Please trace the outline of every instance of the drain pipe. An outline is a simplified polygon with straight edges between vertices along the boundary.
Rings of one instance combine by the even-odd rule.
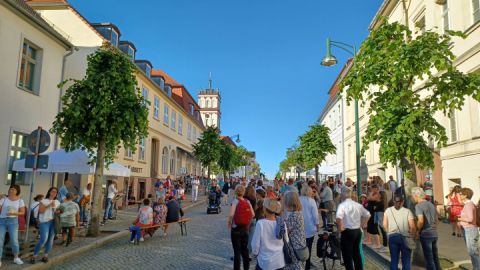
[[[71,56],[74,52],[79,50],[78,47],[73,47],[65,54],[64,55],[62,61],[62,66],[60,82],[62,83],[65,79],[65,69],[67,58],[67,57]],[[57,114],[58,113],[60,113],[62,108],[63,84],[59,89],[58,110]],[[58,135],[55,134],[54,139],[54,150],[58,150],[59,146],[59,142]],[[51,181],[51,186],[54,186],[55,174],[52,174]]]

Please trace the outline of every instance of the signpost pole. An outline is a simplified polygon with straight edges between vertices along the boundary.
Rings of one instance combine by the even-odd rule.
[[[26,231],[25,235],[24,242],[25,247],[28,247],[29,243],[28,238],[29,234],[30,218],[31,214],[30,207],[32,201],[32,197],[34,189],[34,184],[36,180],[36,173],[38,162],[39,149],[42,127],[39,126],[37,130],[36,142],[34,155],[34,159],[32,171],[33,175],[32,176],[32,180],[30,184],[30,191],[28,205],[27,209],[28,209],[26,224]]]

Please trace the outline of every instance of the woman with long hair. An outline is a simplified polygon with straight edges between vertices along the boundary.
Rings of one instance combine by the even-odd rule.
[[[316,235],[318,230],[320,221],[319,218],[318,209],[314,199],[312,197],[313,192],[312,188],[305,184],[304,184],[301,190],[300,200],[302,207],[302,212],[304,220],[305,231],[306,243],[308,248],[309,254],[305,267],[306,270],[309,270],[311,266],[311,252],[315,235]]]
[[[286,224],[288,234],[288,238],[294,249],[297,250],[302,249],[306,247],[306,239],[305,234],[304,221],[302,211],[302,207],[299,196],[297,192],[285,192],[283,203],[284,203],[284,220]],[[285,266],[284,270],[299,270],[303,269],[302,263],[294,255],[292,263]]]
[[[19,227],[19,222],[18,217],[24,215],[26,210],[24,201],[20,198],[20,186],[16,185],[11,185],[8,191],[8,196],[0,199],[0,258],[2,257],[5,237],[6,232],[8,231],[11,243],[12,252],[14,256],[14,263],[20,265],[24,263],[19,257],[18,231]],[[1,260],[0,265],[1,267]]]
[[[38,255],[42,247],[45,247],[44,255],[42,259],[43,262],[48,262],[48,254],[52,248],[55,235],[55,210],[60,206],[60,202],[57,199],[58,189],[55,187],[51,187],[47,192],[45,199],[41,200],[39,206],[39,223],[40,238],[38,242],[35,247],[33,255],[30,259],[30,263],[35,263],[37,255]]]
[[[452,227],[452,236],[458,235],[456,236],[461,237],[462,237],[461,228],[457,221],[457,217],[461,214],[463,208],[463,204],[460,197],[460,193],[461,189],[460,185],[456,185],[452,190],[447,196],[448,204],[449,220]]]

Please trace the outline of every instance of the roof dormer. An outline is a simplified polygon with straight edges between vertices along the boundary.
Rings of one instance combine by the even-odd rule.
[[[132,42],[128,41],[120,41],[119,44],[119,49],[128,55],[129,59],[133,61],[135,60],[136,48]]]
[[[147,77],[150,77],[151,75],[152,65],[150,61],[146,60],[135,60],[135,64],[144,72]]]
[[[163,90],[164,90],[165,85],[165,81],[163,77],[158,75],[152,75],[151,77],[154,82]]]
[[[118,28],[118,27],[111,23],[95,23],[91,25],[104,37],[108,40],[109,40],[112,45],[116,47],[118,47],[119,39],[121,34]]]

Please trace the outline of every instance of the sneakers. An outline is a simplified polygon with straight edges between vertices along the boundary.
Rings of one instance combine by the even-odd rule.
[[[376,248],[377,251],[381,253],[388,253],[389,251],[389,249],[383,246],[379,246],[381,247]]]
[[[145,241],[144,240],[144,238],[142,237],[138,240],[141,242]]]
[[[135,240],[131,240],[130,243],[135,244]]]
[[[13,262],[18,265],[21,265],[25,263],[19,258],[15,258]]]

